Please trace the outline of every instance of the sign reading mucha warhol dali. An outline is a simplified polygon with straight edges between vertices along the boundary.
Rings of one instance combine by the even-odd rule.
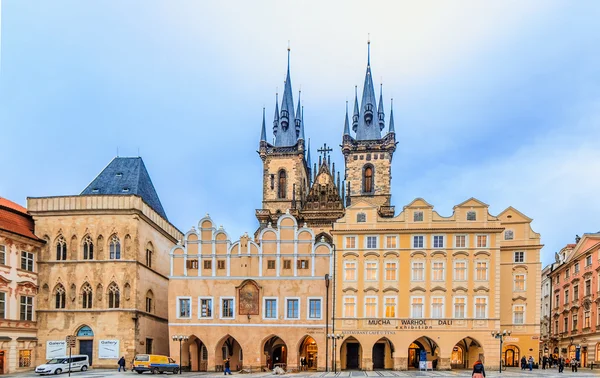
[[[257,285],[252,281],[245,281],[239,288],[238,292],[239,302],[239,315],[259,315],[259,289]]]

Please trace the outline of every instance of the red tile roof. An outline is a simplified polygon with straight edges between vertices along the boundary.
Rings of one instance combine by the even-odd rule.
[[[4,230],[35,240],[40,240],[34,233],[34,223],[32,217],[28,214],[26,209],[15,203],[4,198],[0,197],[0,230]]]
[[[5,198],[1,197],[0,198],[0,206],[2,206],[7,207],[20,212],[23,213],[27,214],[27,209]]]

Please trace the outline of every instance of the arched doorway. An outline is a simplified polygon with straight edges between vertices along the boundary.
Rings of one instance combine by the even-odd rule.
[[[373,366],[373,370],[393,369],[393,362],[394,346],[388,338],[383,337],[376,342],[373,346],[372,355]]]
[[[83,325],[77,330],[76,335],[78,341],[79,347],[79,354],[87,355],[89,359],[89,365],[92,366],[93,362],[92,358],[93,354],[93,340],[94,334],[92,329],[88,325]]]
[[[503,353],[504,365],[510,367],[518,367],[520,363],[520,351],[518,347],[514,345],[504,345],[503,348]]]
[[[265,364],[268,370],[272,370],[276,367],[281,367],[285,370],[287,370],[287,346],[283,340],[277,336],[271,336],[264,342],[263,351],[264,356],[265,360]]]
[[[414,369],[427,368],[436,369],[440,352],[439,347],[435,341],[428,337],[424,336],[415,340],[409,345],[408,354],[408,369]],[[422,366],[421,362],[427,365]],[[431,365],[427,364],[431,361]]]
[[[217,366],[224,365],[226,359],[228,359],[230,363],[230,369],[233,371],[238,371],[242,369],[243,363],[243,353],[242,348],[235,338],[229,335],[226,335],[217,343],[215,353],[215,363]]]
[[[451,356],[451,369],[464,369],[469,368],[473,365],[475,361],[480,360],[485,363],[484,358],[485,354],[482,345],[476,340],[470,337],[465,337],[458,342],[453,348]]]
[[[318,364],[318,348],[316,342],[313,337],[307,335],[303,339],[300,344],[298,358],[298,365],[301,370],[317,370]]]
[[[181,356],[182,366],[185,366],[189,368],[189,371],[208,371],[208,351],[205,344],[196,335],[191,335],[187,341],[182,346],[183,356]]]
[[[353,370],[357,370],[361,369],[362,349],[361,345],[357,339],[353,337],[348,337],[343,343],[340,348],[341,369]]]

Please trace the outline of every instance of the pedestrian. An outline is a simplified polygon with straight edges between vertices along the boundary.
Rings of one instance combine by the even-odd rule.
[[[528,366],[530,371],[532,371],[534,362],[534,360],[532,356],[530,356],[528,360]]]
[[[577,372],[578,370],[578,360],[574,358],[572,359],[571,360],[571,364],[572,372]]]
[[[543,356],[542,361],[542,369],[544,369],[545,371],[547,362],[547,357],[545,356]]]
[[[521,362],[521,370],[525,370],[526,369],[527,361],[526,357],[524,355],[521,359],[520,364]]]
[[[562,356],[558,358],[558,371],[559,373],[563,373],[564,369],[565,361],[563,357]]]
[[[126,362],[124,356],[123,356],[119,359],[118,363],[119,367],[118,371],[120,372],[122,368],[124,372],[125,370],[126,372]]]
[[[473,367],[472,378],[483,378],[486,376],[484,366],[481,360],[477,360],[474,365]]]
[[[224,375],[228,375],[226,374],[232,375],[230,368],[230,362],[229,358],[225,360],[224,361]]]

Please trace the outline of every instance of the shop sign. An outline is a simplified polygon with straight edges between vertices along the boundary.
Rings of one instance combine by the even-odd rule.
[[[98,354],[98,358],[103,359],[119,359],[119,340],[100,340],[99,343]]]
[[[504,337],[503,340],[505,343],[513,342],[514,343],[519,342],[519,337],[512,337],[508,336],[510,337]]]
[[[65,340],[59,340],[55,341],[47,341],[46,346],[46,358],[47,360],[59,357],[65,357],[67,354],[66,350],[67,348],[67,344]]]
[[[454,321],[450,319],[397,319],[375,318],[363,320],[363,327],[393,327],[397,329],[402,329],[406,330],[413,329],[423,329],[446,328],[452,327]]]

